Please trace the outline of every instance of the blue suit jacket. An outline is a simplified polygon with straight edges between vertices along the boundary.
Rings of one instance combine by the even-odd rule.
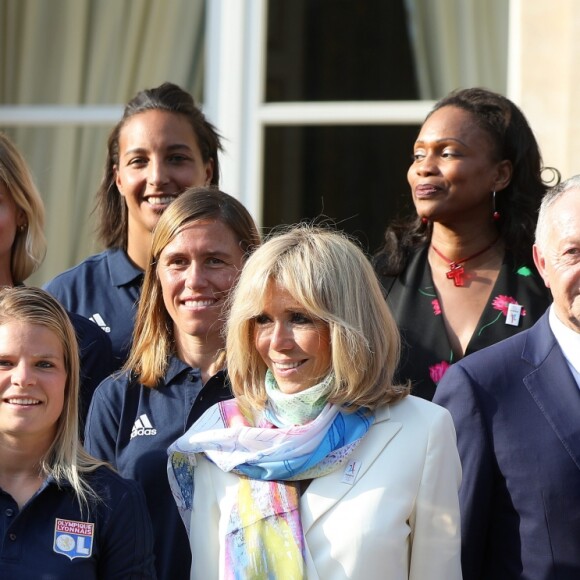
[[[551,330],[546,313],[531,329],[473,354],[451,366],[438,386],[434,401],[450,410],[454,420],[463,470],[460,498],[462,525],[462,566],[465,580],[485,579],[576,580],[580,579],[580,392]]]

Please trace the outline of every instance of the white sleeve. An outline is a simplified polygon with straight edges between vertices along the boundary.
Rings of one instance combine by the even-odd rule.
[[[412,539],[409,580],[462,580],[460,557],[460,521],[458,491],[461,480],[461,466],[456,444],[456,436],[450,413],[444,409],[440,409],[430,427],[426,456],[415,508],[410,523],[412,531]]]

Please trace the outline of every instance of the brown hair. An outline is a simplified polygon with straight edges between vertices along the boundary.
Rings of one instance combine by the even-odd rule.
[[[191,222],[209,219],[220,221],[232,231],[239,242],[241,250],[248,256],[260,243],[260,235],[254,221],[246,208],[238,200],[216,188],[208,187],[189,188],[173,202],[162,215],[155,229],[152,242],[149,262],[145,274],[141,299],[138,308],[133,337],[133,345],[123,370],[134,372],[139,377],[139,381],[146,386],[155,387],[165,374],[169,358],[174,351],[173,322],[168,313],[163,300],[162,290],[157,271],[158,261],[163,249]]]

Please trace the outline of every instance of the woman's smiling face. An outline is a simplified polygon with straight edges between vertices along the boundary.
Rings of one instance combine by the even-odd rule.
[[[39,448],[44,449],[53,439],[56,433],[58,420],[63,410],[67,375],[65,366],[63,345],[55,332],[44,326],[14,320],[0,325],[0,437],[23,437],[38,441]]]
[[[270,283],[265,296],[262,312],[254,319],[254,340],[256,348],[264,362],[273,374],[281,391],[287,394],[298,393],[313,386],[322,380],[329,372],[331,363],[330,333],[328,323],[311,316],[293,297],[285,288],[275,283]]]
[[[204,162],[195,133],[187,118],[181,114],[158,110],[151,110],[134,115],[121,128],[119,136],[119,161],[115,168],[116,184],[127,205],[129,225],[128,234],[130,238],[143,240],[143,236],[151,232],[165,209],[176,197],[189,187],[210,184],[213,173],[213,161]]]
[[[244,254],[234,233],[226,224],[217,220],[201,220],[186,224],[161,252],[157,269],[165,306],[173,321],[175,334],[184,336],[194,336],[204,339],[218,336],[221,332],[224,321],[224,308],[226,299],[242,268]]]

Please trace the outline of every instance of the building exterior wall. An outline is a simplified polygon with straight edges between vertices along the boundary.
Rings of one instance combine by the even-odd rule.
[[[512,0],[513,33],[511,54],[512,64],[509,81],[510,95],[523,109],[539,141],[543,154],[545,165],[557,167],[565,179],[580,172],[580,3],[575,0]]]

